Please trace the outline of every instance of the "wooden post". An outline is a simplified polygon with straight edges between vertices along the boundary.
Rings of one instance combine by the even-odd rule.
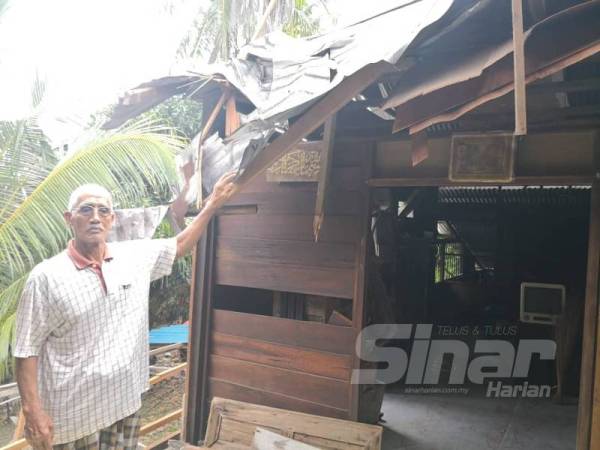
[[[229,136],[235,132],[240,126],[240,117],[237,111],[235,95],[231,95],[228,99],[226,105],[225,133],[226,136]]]
[[[325,123],[323,140],[324,146],[320,159],[320,167],[314,216],[313,227],[315,242],[318,241],[320,230],[324,219],[325,209],[325,202],[328,180],[331,169],[331,163],[333,155],[333,148],[335,139],[336,125],[336,114],[333,114]]]
[[[188,366],[184,402],[183,439],[187,442],[195,445],[203,438],[204,426],[208,418],[209,405],[202,400],[207,398],[209,342],[209,336],[212,302],[214,247],[215,218],[213,218],[195,250],[192,264],[193,270],[190,294],[189,331],[188,348]]]
[[[513,50],[514,72],[515,114],[515,135],[520,136],[525,135],[527,131],[526,98],[525,83],[525,61],[524,48],[523,25],[523,21],[522,0],[512,0]]]
[[[590,219],[588,249],[587,276],[586,286],[581,371],[576,450],[600,450],[600,350],[598,343],[599,288],[600,276],[600,153],[598,147],[598,136],[596,136],[597,141],[595,151],[596,176],[592,184],[592,189],[590,205]]]
[[[228,89],[223,91],[223,92],[217,103],[213,109],[201,132],[198,143],[196,171],[197,177],[197,207],[199,210],[202,206],[202,146],[212,127],[225,103],[230,95],[230,91]]]
[[[360,240],[357,245],[355,263],[355,276],[353,294],[352,317],[352,324],[357,336],[362,330],[364,325],[365,305],[367,293],[369,260],[373,250],[370,245],[371,221],[371,190],[365,182],[360,191],[362,195],[360,222]],[[368,143],[363,155],[362,168],[362,177],[367,180],[372,176],[376,151],[376,143]],[[350,383],[350,420],[358,420],[361,385]],[[353,369],[361,369],[361,356],[362,343],[357,339],[353,361]]]

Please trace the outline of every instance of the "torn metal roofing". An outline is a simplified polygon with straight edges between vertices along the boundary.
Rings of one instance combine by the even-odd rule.
[[[478,106],[512,90],[512,54],[510,0],[401,0],[394,8],[350,26],[311,38],[297,39],[278,33],[272,33],[248,45],[234,58],[224,63],[205,67],[181,77],[167,77],[146,83],[131,91],[122,98],[106,128],[113,128],[172,95],[184,94],[203,101],[207,105],[214,105],[224,89],[235,89],[237,101],[247,106],[243,126],[224,140],[216,134],[203,144],[202,177],[204,186],[209,192],[218,176],[231,169],[243,170],[266,146],[291,135],[285,132],[287,126],[315,103],[343,84],[347,87],[353,75],[376,64],[388,65],[394,87],[389,96],[382,94],[364,103],[382,116],[393,117],[389,113],[395,111],[394,131],[410,128],[411,134],[436,124],[451,121]],[[576,63],[600,50],[600,0],[591,0],[558,12],[528,28],[526,47],[527,81],[531,82]],[[261,169],[270,161],[269,157],[260,158]],[[292,145],[301,137],[288,137]],[[283,136],[274,139],[276,132],[284,132]],[[197,140],[190,149],[197,149]]]
[[[191,67],[187,75],[165,77],[145,83],[129,91],[121,98],[112,115],[111,120],[103,126],[108,129],[114,128],[172,95],[182,94],[201,97],[211,90],[217,89],[226,82],[232,85],[251,102],[256,109],[250,119],[271,120],[285,113],[289,116],[339,84],[342,80],[368,64],[385,61],[395,65],[407,48],[424,29],[444,17],[455,3],[464,7],[475,0],[399,0],[394,8],[358,23],[328,33],[307,38],[294,38],[279,32],[270,33],[242,48],[239,54],[227,62],[198,67]]]
[[[225,83],[236,88],[255,108],[246,119],[246,123],[225,141],[215,136],[205,143],[202,180],[205,188],[210,191],[215,180],[226,170],[241,167],[265,146],[277,127],[285,127],[287,120],[303,112],[316,100],[337,86],[346,78],[367,65],[383,61],[389,63],[391,71],[406,50],[428,27],[460,9],[472,4],[475,0],[402,0],[393,8],[376,16],[333,32],[304,39],[293,38],[281,33],[271,33],[243,48],[238,55],[225,63],[211,65],[184,76],[162,78],[139,86],[126,94],[120,101],[105,128],[116,128],[132,117],[173,95],[183,94],[198,98],[206,96],[208,91],[219,89]]]

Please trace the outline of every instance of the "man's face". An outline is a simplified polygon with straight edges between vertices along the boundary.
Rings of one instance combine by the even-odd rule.
[[[107,236],[114,222],[114,213],[108,199],[84,194],[79,199],[73,210],[64,213],[65,219],[72,229],[76,241],[88,245],[94,245],[106,242]]]

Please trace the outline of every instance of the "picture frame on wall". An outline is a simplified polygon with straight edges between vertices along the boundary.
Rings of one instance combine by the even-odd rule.
[[[515,151],[513,135],[508,133],[486,134],[457,134],[452,136],[449,170],[449,180],[455,182],[510,182],[514,180]]]

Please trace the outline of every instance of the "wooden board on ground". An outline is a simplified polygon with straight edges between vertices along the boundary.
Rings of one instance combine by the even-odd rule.
[[[205,440],[205,447],[210,448],[252,448],[254,436],[257,428],[261,428],[287,437],[300,442],[325,450],[339,450],[343,449],[354,450],[379,450],[381,446],[382,427],[377,426],[295,412],[215,397],[212,402]]]
[[[319,450],[319,448],[306,444],[270,431],[259,427],[257,427],[253,438],[251,449],[256,450]]]

